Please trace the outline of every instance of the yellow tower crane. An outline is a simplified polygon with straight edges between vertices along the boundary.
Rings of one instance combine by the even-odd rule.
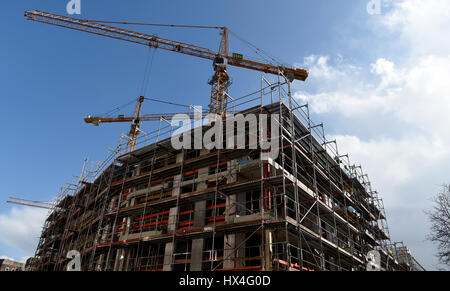
[[[229,55],[229,44],[228,37],[229,31],[227,27],[192,26],[182,25],[146,24],[147,25],[175,27],[206,28],[212,28],[221,30],[222,34],[218,52],[199,46],[167,39],[107,25],[103,23],[132,24],[138,23],[97,21],[78,19],[35,10],[25,12],[25,17],[30,20],[86,32],[136,43],[151,47],[185,54],[213,61],[214,74],[209,82],[211,86],[210,112],[221,115],[227,114],[227,94],[230,83],[230,78],[227,73],[227,66],[229,65],[277,75],[281,73],[290,81],[297,80],[305,81],[308,76],[308,72],[303,69],[278,66],[246,59],[241,54],[235,54]]]
[[[209,108],[209,112],[224,116],[227,111],[228,89],[230,85],[230,78],[227,72],[227,65],[254,70],[275,75],[282,74],[291,82],[295,80],[305,81],[308,76],[308,72],[303,69],[280,66],[244,59],[242,55],[235,53],[229,56],[229,42],[228,37],[229,31],[227,27],[196,26],[182,25],[148,24],[143,25],[175,27],[196,28],[209,28],[221,30],[221,38],[218,52],[199,46],[167,39],[107,25],[104,23],[129,24],[143,24],[138,23],[98,21],[78,19],[35,10],[25,12],[24,16],[29,20],[40,22],[99,35],[131,42],[147,46],[185,54],[213,61],[214,74],[209,81],[211,88],[211,94]],[[131,151],[135,149],[141,121],[150,120],[158,120],[162,117],[169,118],[175,114],[155,115],[141,115],[141,108],[144,97],[141,96],[136,105],[134,116],[130,117],[120,116],[116,118],[100,117],[93,117],[89,116],[85,118],[85,122],[97,125],[101,123],[120,122],[132,122],[129,134],[129,139],[127,143],[127,152]]]

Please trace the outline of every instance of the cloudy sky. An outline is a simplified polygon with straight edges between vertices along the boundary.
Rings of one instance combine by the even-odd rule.
[[[366,7],[369,0],[327,1],[228,1],[226,6],[198,0],[194,2],[176,1],[83,1],[81,18],[179,24],[226,25],[249,41],[287,63],[308,68],[310,76],[306,83],[294,83],[295,97],[302,102],[309,102],[314,122],[324,121],[329,139],[337,138],[340,153],[349,153],[352,161],[361,165],[384,200],[392,240],[405,242],[426,269],[436,269],[435,247],[426,241],[429,225],[423,211],[431,207],[430,200],[444,183],[449,183],[450,157],[448,145],[450,141],[450,4],[449,0],[381,0],[381,14],[369,14]],[[7,142],[0,143],[0,150],[6,154],[0,169],[3,185],[0,208],[0,255],[20,260],[33,255],[46,211],[3,204],[8,196],[45,201],[52,199],[63,184],[80,171],[83,159],[101,160],[127,126],[93,128],[81,123],[86,114],[105,112],[138,96],[141,92],[142,78],[149,52],[146,48],[26,21],[22,12],[32,8],[66,15],[65,5],[50,1],[23,0],[6,2],[7,16],[1,19],[2,29],[6,29],[6,41],[0,44],[0,57],[6,65],[0,68],[0,92],[6,113],[0,116],[0,126]],[[156,50],[147,96],[207,105],[209,90],[206,81],[211,75],[210,63]],[[158,30],[157,35],[213,48],[217,46],[218,36],[209,32],[178,32]],[[238,69],[229,69],[234,82],[230,92],[235,97],[258,88],[259,74]],[[147,107],[143,111],[150,113],[174,111],[156,104]],[[231,38],[231,47],[241,49],[237,41]],[[155,33],[142,28],[136,28],[140,31]]]
[[[350,55],[339,53],[327,55],[313,55],[306,57],[304,63],[310,70],[313,90],[297,90],[297,98],[310,103],[313,112],[333,123],[338,123],[329,134],[331,138],[336,138],[341,151],[348,152],[354,161],[358,161],[369,174],[374,185],[382,194],[389,218],[390,231],[394,240],[403,240],[426,267],[434,269],[433,246],[424,240],[429,227],[422,210],[430,207],[430,197],[437,193],[441,185],[449,182],[450,102],[450,2],[443,0],[424,1],[423,0],[391,1],[391,7],[380,16],[376,16],[367,23],[369,38],[351,40],[356,43],[362,42],[386,53],[368,64],[359,62]]]

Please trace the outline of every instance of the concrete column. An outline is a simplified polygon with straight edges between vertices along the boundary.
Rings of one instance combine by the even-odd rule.
[[[236,215],[236,195],[230,195],[226,197],[226,206],[225,219],[226,223],[231,223]]]
[[[190,271],[202,271],[202,266],[204,246],[204,238],[200,238],[192,240],[191,253],[191,258]],[[194,222],[193,227],[197,229],[205,226],[206,205],[206,201],[199,201],[195,203],[194,210]],[[203,181],[197,183],[197,190],[202,190],[207,188],[206,180],[208,175],[209,167],[204,167],[199,169],[198,178],[199,180],[203,179]]]
[[[234,262],[235,254],[234,248],[236,247],[235,238],[235,234],[224,234],[224,259],[223,268],[226,269],[234,268],[235,266]],[[236,215],[236,195],[230,195],[226,197],[226,215],[225,219],[226,223],[232,223],[234,218]],[[228,175],[227,179],[227,183],[235,182],[237,178],[236,175]]]
[[[178,212],[178,207],[174,207],[169,210],[168,227],[168,231],[169,233],[175,230],[176,225],[176,221]],[[179,195],[180,193],[180,187],[181,175],[178,175],[174,177],[174,182],[172,196],[175,197]]]
[[[128,266],[128,262],[130,254],[130,250],[128,249],[123,249],[121,258],[120,259],[119,271],[123,271],[126,270],[127,266]]]
[[[225,269],[229,269],[237,267],[241,267],[245,266],[245,262],[238,259],[239,258],[245,257],[245,243],[243,243],[245,239],[245,233],[236,233],[234,234],[226,234],[224,237],[224,261],[223,265]]]
[[[163,271],[173,271],[172,258],[174,250],[174,244],[171,242],[167,243],[166,243],[165,247],[164,262],[163,267]]]
[[[245,257],[245,237],[245,233],[236,233],[232,234],[226,234],[224,237],[224,261],[223,265],[225,269],[228,269],[245,266],[245,262],[237,259],[240,257]],[[236,215],[245,215],[245,193],[239,193],[241,194],[229,195],[226,200],[227,207],[226,214],[226,223],[233,223]],[[227,183],[232,183],[237,181],[237,171],[233,170],[236,168],[237,164],[236,160],[228,162],[228,168],[232,170],[227,176]]]
[[[126,249],[122,249],[119,251],[120,255],[118,258],[117,267],[116,271],[122,271],[124,270],[124,266],[126,266],[126,262],[128,257],[128,250]]]
[[[271,230],[267,229],[264,232],[264,258],[265,270],[268,271],[272,271],[272,263],[273,265],[272,258],[273,249],[272,246],[273,234]]]
[[[237,200],[237,195],[230,195],[226,197],[226,223],[228,223],[232,222],[237,212],[237,208],[236,204]],[[237,174],[228,174],[227,177],[227,184],[232,183],[237,181]],[[228,167],[235,167],[236,165],[236,160],[234,160],[228,162]]]
[[[206,205],[206,201],[205,200],[203,201],[199,201],[195,203],[194,220],[194,228],[200,228],[205,226]]]
[[[203,252],[204,245],[204,241],[203,237],[198,239],[193,239],[192,242],[191,258],[190,271],[200,271],[202,270]]]
[[[174,248],[175,247],[174,242],[168,242],[165,246],[164,263],[163,267],[163,271],[169,271],[173,270],[172,260],[173,256]],[[168,232],[171,233],[176,231],[176,223],[178,212],[179,211],[178,207],[174,207],[169,210],[168,227]],[[182,178],[182,173],[174,177],[174,182],[172,194],[173,197],[180,195],[180,185]],[[177,153],[176,161],[177,163],[182,162],[184,157],[183,152]]]
[[[117,250],[115,259],[114,264],[113,270],[116,271],[118,271],[120,267],[120,260],[121,256],[123,253],[123,249],[118,249],[120,250]]]
[[[234,260],[233,260],[235,256],[233,250],[235,247],[235,235],[233,234],[225,234],[224,239],[224,259],[223,268],[225,269],[229,269],[234,268]]]
[[[200,168],[198,172],[198,178],[196,179],[197,185],[197,190],[202,190],[207,188],[206,180],[207,180],[209,172],[209,167],[202,167],[204,168]]]
[[[136,176],[141,174],[141,163],[140,163],[136,166],[135,173]]]
[[[200,238],[192,240],[191,257],[190,271],[201,271],[202,269],[203,254],[204,244],[204,238]],[[194,228],[201,228],[205,226],[206,201],[199,201],[195,203],[194,222]]]
[[[168,232],[171,233],[175,231],[176,226],[176,222],[178,209],[177,207],[174,207],[169,210],[168,227]]]
[[[237,181],[237,162],[236,160],[232,160],[227,163],[228,172],[227,179],[227,183],[232,183]]]
[[[245,215],[245,211],[246,195],[245,193],[238,193],[240,194],[229,195],[227,198],[227,216],[233,217],[237,215],[241,215],[239,216]],[[237,160],[233,160],[228,162],[228,167],[229,171],[227,177],[227,183],[233,183],[237,181],[237,170],[235,170],[237,166]],[[227,220],[227,223],[232,222]]]

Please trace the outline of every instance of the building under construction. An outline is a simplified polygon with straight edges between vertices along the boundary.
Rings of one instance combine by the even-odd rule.
[[[113,38],[213,61],[214,75],[209,81],[211,87],[210,112],[222,117],[206,125],[191,125],[187,133],[195,143],[197,129],[202,134],[230,119],[230,113],[240,113],[243,117],[256,116],[257,128],[262,128],[262,114],[271,121],[266,132],[252,129],[249,122],[219,127],[223,136],[229,137],[229,132],[244,131],[244,148],[223,146],[222,140],[215,136],[215,147],[187,147],[177,150],[173,146],[174,127],[169,115],[160,115],[158,128],[146,134],[139,127],[141,120],[155,120],[155,116],[140,117],[140,106],[144,98],[140,99],[133,118],[96,119],[89,117],[85,121],[98,125],[102,122],[131,121],[132,125],[124,151],[122,142],[110,153],[105,161],[91,167],[86,163],[80,176],[76,177],[62,189],[46,221],[33,261],[35,270],[63,270],[71,266],[73,250],[80,253],[81,270],[145,271],[166,270],[289,270],[304,271],[339,270],[366,270],[368,261],[374,269],[397,270],[400,265],[390,249],[389,235],[383,203],[361,167],[351,163],[348,155],[339,154],[336,141],[327,140],[323,125],[311,121],[308,104],[298,104],[292,96],[290,85],[293,80],[305,81],[308,75],[306,70],[250,60],[237,53],[229,54],[227,27],[201,27],[220,30],[221,39],[218,51],[106,25],[107,21],[82,20],[39,11],[27,11],[24,16],[30,20]],[[261,89],[241,97],[231,96],[227,92],[231,82],[226,66],[239,67],[278,76],[278,81],[270,81],[261,76]],[[277,157],[266,158],[267,148],[255,144],[255,140],[276,144]],[[188,117],[196,113],[196,107],[189,106]],[[379,258],[365,256],[378,250]],[[178,25],[157,25],[173,27]]]
[[[291,95],[288,81],[268,82],[263,76],[261,89],[244,97],[233,99],[232,108],[245,116],[249,114],[279,114],[278,136],[270,134],[276,132],[273,123],[269,129],[269,138],[279,140],[279,154],[277,158],[262,160],[263,148],[250,149],[248,123],[247,130],[246,149],[176,150],[171,145],[172,125],[161,118],[158,129],[141,137],[138,149],[127,153],[121,152],[121,145],[111,153],[108,159],[92,171],[85,166],[81,175],[62,190],[55,207],[48,216],[36,251],[35,270],[64,270],[69,260],[66,256],[71,249],[81,253],[81,270],[151,271],[158,270],[293,270],[308,271],[331,270],[366,270],[366,253],[377,249],[381,256],[381,270],[398,270],[399,265],[389,246],[389,235],[383,203],[360,166],[351,165],[348,155],[340,155],[335,141],[327,141],[323,124],[314,124],[310,118],[308,105],[299,105]]]
[[[396,259],[399,265],[399,269],[403,271],[426,271],[425,269],[417,260],[411,253],[411,252],[407,246],[402,242],[394,242],[389,248]]]

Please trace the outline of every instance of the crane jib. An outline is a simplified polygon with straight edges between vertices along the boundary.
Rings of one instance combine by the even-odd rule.
[[[27,19],[35,21],[63,27],[127,41],[156,48],[177,52],[205,59],[213,60],[217,57],[218,53],[206,48],[172,40],[115,27],[86,20],[78,19],[40,11],[26,11],[24,15]],[[303,69],[298,69],[268,64],[231,56],[225,56],[228,60],[228,65],[249,69],[276,75],[282,72],[290,81],[297,80],[305,81],[308,76],[308,72]]]

